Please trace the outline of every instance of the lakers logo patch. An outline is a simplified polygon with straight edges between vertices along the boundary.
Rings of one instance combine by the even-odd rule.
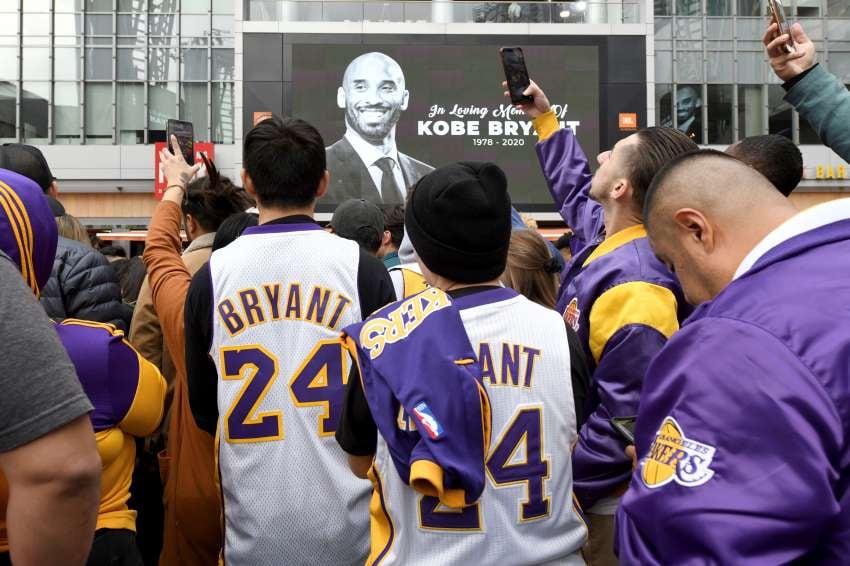
[[[578,306],[577,298],[573,298],[568,305],[564,314],[564,320],[574,331],[579,332],[579,324],[581,312]]]
[[[646,486],[650,488],[662,487],[672,481],[684,487],[693,487],[701,485],[708,481],[715,473],[710,467],[715,451],[715,447],[687,438],[677,421],[672,417],[666,417],[654,440],[647,457],[642,461],[641,478]]]

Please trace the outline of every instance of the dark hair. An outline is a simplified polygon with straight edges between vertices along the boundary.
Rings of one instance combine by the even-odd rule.
[[[558,250],[566,249],[570,249],[570,245],[575,233],[571,231],[566,232],[559,237],[554,244]]]
[[[108,256],[126,258],[127,254],[125,250],[121,247],[112,245],[108,245],[100,248],[99,252],[105,256]]]
[[[324,142],[318,131],[310,124],[300,119],[273,116],[260,122],[249,131],[245,138],[243,159],[246,172],[250,178],[260,204],[266,206],[299,207],[311,204],[316,198],[317,189],[326,169],[326,155]]]
[[[667,127],[650,127],[638,131],[636,135],[638,139],[638,147],[634,148],[634,155],[631,161],[631,169],[629,173],[629,179],[632,185],[634,202],[643,211],[647,191],[653,178],[664,165],[677,156],[699,149],[698,145],[684,133],[676,129]]]
[[[395,248],[399,248],[404,234],[404,205],[386,205],[381,207],[384,218],[385,230],[390,231],[392,244]]]
[[[669,161],[660,168],[653,178],[646,192],[643,213],[644,223],[648,225],[650,220],[650,214],[659,189],[670,174],[684,164],[694,159],[711,156],[741,162],[736,157],[714,149],[698,149],[677,156]]]
[[[129,259],[125,259],[117,260],[112,264],[118,273],[123,302],[133,304],[137,301],[140,290],[146,275],[146,267],[140,256],[136,256]]]
[[[240,212],[232,215],[223,221],[216,232],[213,242],[212,251],[215,251],[226,246],[231,243],[240,236],[249,227],[258,226],[258,217],[257,213]]]
[[[788,196],[799,184],[803,175],[803,158],[798,146],[789,139],[783,136],[773,134],[748,137],[727,148],[727,152],[753,168],[767,178],[783,195]]]
[[[361,226],[356,229],[354,234],[347,238],[358,243],[359,246],[369,253],[375,254],[380,247],[383,235],[382,233],[378,233],[372,226]]]
[[[182,203],[182,211],[184,215],[190,214],[206,232],[215,232],[226,218],[235,213],[243,211],[254,204],[243,189],[236,187],[228,177],[220,175],[214,163],[201,153],[208,175],[190,182],[186,189],[186,193]]]

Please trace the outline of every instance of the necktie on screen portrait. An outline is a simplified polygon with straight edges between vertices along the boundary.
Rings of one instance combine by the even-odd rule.
[[[395,179],[393,168],[396,165],[393,159],[385,156],[378,159],[374,164],[382,171],[381,188],[381,195],[384,204],[402,204],[402,192]]]

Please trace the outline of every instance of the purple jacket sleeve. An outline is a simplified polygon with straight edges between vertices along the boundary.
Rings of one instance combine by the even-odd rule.
[[[832,489],[838,481],[837,463],[842,433],[840,418],[821,385],[783,343],[754,325],[734,320],[714,318],[694,322],[675,335],[651,365],[645,380],[636,432],[636,447],[640,463],[617,514],[617,547],[622,564],[777,564],[792,562],[817,545],[820,536],[841,511]]]
[[[536,146],[537,155],[548,187],[561,216],[574,233],[571,248],[574,254],[603,234],[604,230],[602,206],[589,197],[592,176],[587,159],[570,128],[561,128]]]
[[[656,329],[646,325],[634,324],[622,328],[609,339],[602,357],[592,375],[592,390],[599,398],[599,403],[579,432],[579,438],[573,453],[574,491],[583,509],[588,510],[598,499],[616,493],[618,488],[625,487],[631,475],[631,462],[623,453],[626,445],[610,424],[610,418],[633,416],[637,414],[642,381],[649,363],[665,344],[667,338]]]

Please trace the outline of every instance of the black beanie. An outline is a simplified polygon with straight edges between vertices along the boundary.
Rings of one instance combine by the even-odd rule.
[[[416,253],[431,272],[461,283],[480,283],[500,277],[505,270],[511,231],[511,206],[505,173],[494,163],[460,162],[439,168],[425,176],[416,184],[407,204],[405,212],[405,226]]]

